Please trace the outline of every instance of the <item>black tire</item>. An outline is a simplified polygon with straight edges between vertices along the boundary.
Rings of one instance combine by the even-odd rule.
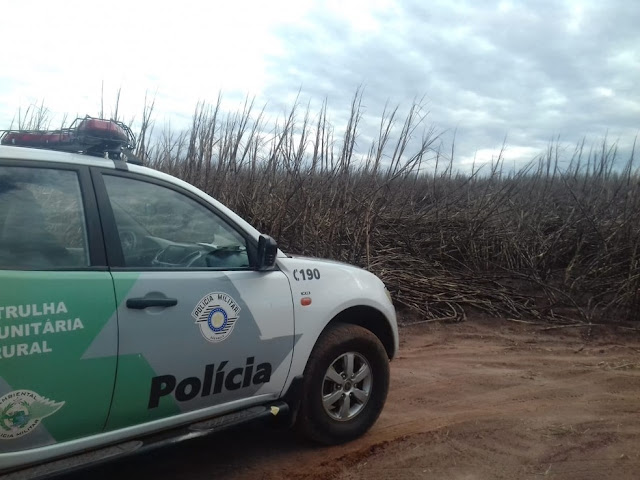
[[[314,441],[328,445],[342,443],[361,436],[374,424],[381,412],[387,396],[389,381],[389,359],[379,339],[369,330],[356,325],[337,323],[328,327],[322,334],[313,349],[305,369],[302,390],[302,399],[295,426],[301,434]],[[347,378],[342,385],[332,381],[328,375],[340,370],[340,365],[347,366],[350,360],[352,373],[356,369],[359,376],[353,375],[354,382],[349,382]],[[365,363],[370,372],[370,378],[355,383],[367,371]],[[341,398],[334,404],[325,406],[324,398],[327,404],[339,393]],[[368,389],[368,396],[364,402],[359,400]],[[334,369],[329,372],[329,366]],[[347,376],[342,372],[341,377]]]

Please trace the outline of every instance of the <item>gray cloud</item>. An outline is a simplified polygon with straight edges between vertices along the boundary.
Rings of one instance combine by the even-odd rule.
[[[336,116],[342,118],[357,85],[366,86],[364,101],[370,114],[379,115],[385,102],[406,104],[425,94],[431,122],[442,129],[457,130],[457,148],[460,158],[473,156],[476,150],[498,149],[506,135],[508,146],[541,150],[555,137],[573,144],[584,137],[596,143],[608,132],[611,139],[619,137],[624,145],[630,144],[640,128],[640,93],[634,84],[640,76],[640,8],[632,2],[514,2],[512,9],[500,9],[500,2],[471,2],[463,3],[410,1],[396,4],[396,8],[376,11],[372,14],[380,27],[377,31],[357,31],[351,19],[342,17],[339,12],[325,11],[319,7],[310,12],[302,24],[285,26],[278,31],[286,46],[284,55],[269,59],[274,74],[265,94],[271,99],[299,87],[311,98],[328,98]]]
[[[197,8],[185,8],[179,23],[169,11],[140,8],[129,11],[125,22],[130,28],[127,35],[109,37],[111,47],[96,54],[91,41],[79,43],[73,61],[41,53],[41,46],[61,39],[64,32],[73,31],[73,18],[54,9],[52,20],[42,18],[21,42],[22,52],[7,57],[0,79],[0,119],[7,127],[17,110],[44,99],[55,115],[96,113],[102,82],[110,106],[119,87],[123,89],[121,103],[124,116],[139,116],[145,91],[156,94],[156,118],[158,126],[166,119],[174,129],[187,128],[197,100],[215,102],[218,90],[224,91],[224,108],[234,110],[247,96],[257,95],[257,105],[267,102],[267,118],[281,118],[300,92],[300,104],[309,103],[314,114],[326,97],[337,133],[346,124],[351,100],[357,88],[364,88],[361,148],[366,149],[386,105],[401,105],[404,113],[414,100],[422,100],[429,122],[442,131],[446,149],[456,131],[457,162],[467,165],[477,152],[479,162],[492,158],[507,137],[507,155],[516,161],[528,160],[557,137],[571,146],[585,137],[596,144],[606,134],[627,150],[640,128],[640,28],[640,4],[629,0],[564,0],[462,1],[430,0],[316,0],[310,3],[293,0],[274,0],[270,4],[257,3],[254,9],[228,2],[214,7],[200,1]],[[19,38],[20,24],[4,23],[2,31],[7,38]],[[6,18],[25,16],[29,8],[16,1],[10,6],[18,12]],[[115,23],[126,2],[106,12]],[[83,26],[90,41],[91,27]],[[122,51],[143,53],[122,56]]]

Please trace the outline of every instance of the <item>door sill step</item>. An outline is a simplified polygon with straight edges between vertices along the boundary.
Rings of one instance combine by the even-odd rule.
[[[277,401],[260,406],[256,406],[217,417],[183,426],[172,430],[164,431],[144,437],[66,457],[5,474],[0,474],[0,480],[13,480],[42,479],[91,467],[116,459],[120,459],[131,455],[145,453],[151,450],[190,439],[202,437],[253,421],[287,414],[289,410],[288,404],[282,401]]]
[[[206,434],[225,429],[261,418],[266,418],[287,413],[289,409],[287,404],[283,402],[277,402],[267,405],[251,407],[241,411],[235,412],[208,420],[192,424],[187,428],[193,432],[206,433]]]

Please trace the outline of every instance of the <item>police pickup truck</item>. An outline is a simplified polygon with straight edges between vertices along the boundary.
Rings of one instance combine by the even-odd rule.
[[[389,361],[399,348],[395,311],[384,284],[371,273],[343,263],[287,255],[278,249],[275,242],[205,193],[172,176],[136,164],[130,152],[136,141],[128,128],[119,122],[85,117],[62,131],[4,131],[0,144],[0,473],[40,474],[139,451],[171,441],[202,436],[255,418],[283,418],[308,438],[328,445],[347,441],[365,433],[378,418],[386,399],[389,381]]]

